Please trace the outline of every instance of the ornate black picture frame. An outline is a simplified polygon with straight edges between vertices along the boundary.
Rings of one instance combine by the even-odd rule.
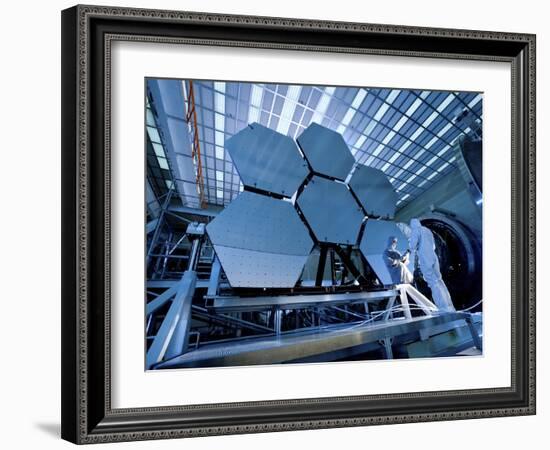
[[[75,6],[62,13],[62,437],[75,444],[322,428],[535,414],[535,35],[509,33],[242,16],[88,6]],[[318,51],[509,62],[512,68],[512,174],[512,298],[511,387],[500,388],[237,403],[129,409],[111,408],[110,301],[110,82],[111,44],[118,40]]]

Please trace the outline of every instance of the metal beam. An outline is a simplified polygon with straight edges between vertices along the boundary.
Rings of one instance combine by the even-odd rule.
[[[178,288],[171,305],[146,355],[146,366],[149,370],[156,364],[164,360],[165,357],[173,358],[184,353],[187,347],[191,317],[191,307],[197,276],[196,272],[192,271],[186,271]]]
[[[262,333],[273,333],[274,330],[268,327],[241,319],[223,314],[218,314],[218,315],[209,313],[208,310],[197,305],[193,305],[192,308],[193,316],[201,320],[205,320],[220,325],[234,327],[239,327]]]
[[[341,325],[337,327],[323,328],[308,332],[284,334],[266,338],[255,338],[227,344],[209,345],[187,353],[172,360],[159,364],[156,368],[199,367],[213,367],[280,363],[301,360],[370,343],[411,333],[418,332],[423,329],[458,320],[465,320],[467,314],[461,313],[448,313],[443,315],[418,317],[407,320],[403,319],[387,323],[368,324],[359,326],[355,325]]]
[[[470,313],[469,315],[465,320],[470,332],[475,346],[478,350],[482,352],[483,350],[482,340],[479,335],[473,319],[473,317]]]
[[[335,246],[334,251],[336,252],[347,269],[356,280],[360,281],[364,279],[362,275],[356,267],[351,259],[350,254],[345,251],[339,246]]]
[[[159,221],[157,218],[150,221],[146,224],[146,233],[149,234],[155,230]]]
[[[201,208],[206,208],[206,200],[204,184],[204,180],[202,172],[202,168],[201,153],[198,124],[196,111],[193,81],[188,79],[188,87],[187,91],[188,95],[187,99],[188,109],[186,113],[186,121],[187,123],[191,122],[191,126],[193,131],[192,142],[193,147],[192,156],[194,159],[196,171],[196,183],[197,185]]]
[[[166,196],[166,197],[161,210],[150,244],[148,250],[146,260],[146,266],[149,267],[150,259],[159,237],[163,222],[165,212],[167,209],[171,199],[173,191],[171,188]]]
[[[318,286],[322,286],[322,281],[323,281],[326,263],[327,255],[327,248],[325,245],[321,245],[320,250],[320,254],[318,262],[315,285]]]
[[[184,213],[202,216],[209,217],[215,217],[218,215],[218,211],[216,211],[205,209],[197,209],[189,207],[181,206],[171,206],[168,210],[177,213]]]
[[[208,288],[207,295],[209,296],[213,296],[217,295],[218,287],[220,279],[221,273],[221,265],[219,260],[217,256],[215,256],[213,261],[210,275]]]
[[[212,297],[208,299],[207,305],[218,311],[247,311],[268,310],[274,307],[279,307],[282,309],[296,309],[313,306],[324,305],[346,304],[369,301],[371,302],[384,300],[400,294],[395,290],[385,290],[383,291],[377,291],[335,294],[291,295],[256,297],[240,297],[220,296]]]
[[[147,280],[147,289],[156,288],[169,288],[173,286],[175,284],[179,282],[179,280]]]
[[[146,316],[150,315],[162,307],[166,302],[170,301],[177,291],[181,282],[182,281],[177,281],[172,284],[169,288],[146,305]],[[149,288],[149,282],[148,285]]]
[[[180,282],[180,280],[147,280],[147,289],[156,288],[169,288]],[[199,288],[209,288],[209,280],[197,280],[196,287]],[[229,287],[228,283],[221,283],[221,286],[225,287]]]

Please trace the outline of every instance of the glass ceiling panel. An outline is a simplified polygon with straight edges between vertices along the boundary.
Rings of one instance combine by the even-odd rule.
[[[166,157],[166,153],[160,132],[159,131],[156,117],[147,96],[146,98],[146,108],[145,115],[147,135],[147,175],[152,186],[155,191],[158,199],[164,195],[168,189],[175,188],[173,178],[171,174],[169,163]]]
[[[201,149],[206,153],[202,160],[207,203],[225,205],[235,198],[242,189],[238,175],[229,157],[224,150],[224,142],[251,122],[258,122],[279,132],[295,138],[314,121],[341,133],[359,163],[378,168],[387,173],[399,195],[399,208],[411,201],[447,173],[455,168],[451,147],[456,138],[470,128],[455,118],[465,110],[481,123],[482,96],[476,93],[366,88],[284,85],[194,81],[195,96]],[[152,141],[158,137],[148,130]]]

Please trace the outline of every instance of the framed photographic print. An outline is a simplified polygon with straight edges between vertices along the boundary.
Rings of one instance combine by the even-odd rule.
[[[63,188],[62,373],[62,437],[76,443],[86,443],[535,414],[535,35],[87,6],[76,6],[62,12],[62,184]]]

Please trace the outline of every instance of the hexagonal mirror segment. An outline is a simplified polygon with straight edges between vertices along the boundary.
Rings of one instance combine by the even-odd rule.
[[[387,285],[397,284],[395,277],[392,277],[392,268],[385,255],[386,250],[390,248],[392,238],[397,238],[396,250],[403,256],[408,248],[408,241],[399,228],[393,221],[368,219],[366,223],[359,247],[361,252],[375,273],[382,284]]]
[[[308,256],[313,246],[313,242],[306,227],[300,219],[294,207],[289,201],[281,200],[255,193],[244,191],[232,202],[211,222],[207,225],[206,230],[230,284],[233,287],[294,287],[302,271]]]
[[[230,155],[244,186],[289,197],[293,195],[309,173],[306,161],[302,157],[296,144],[293,139],[256,123],[252,123],[226,141],[225,147]]]
[[[319,242],[349,245],[355,245],[358,235],[364,215],[345,183],[334,181],[314,175],[297,198],[296,202],[308,224]]]
[[[344,181],[352,169],[355,160],[343,138],[340,134],[316,123],[312,123],[297,139],[297,142],[309,163],[313,171],[319,174]]]
[[[359,164],[356,168],[349,182],[350,187],[368,215],[370,216],[386,218],[393,218],[395,214],[396,204],[398,197],[392,185],[386,175],[380,170]]]

